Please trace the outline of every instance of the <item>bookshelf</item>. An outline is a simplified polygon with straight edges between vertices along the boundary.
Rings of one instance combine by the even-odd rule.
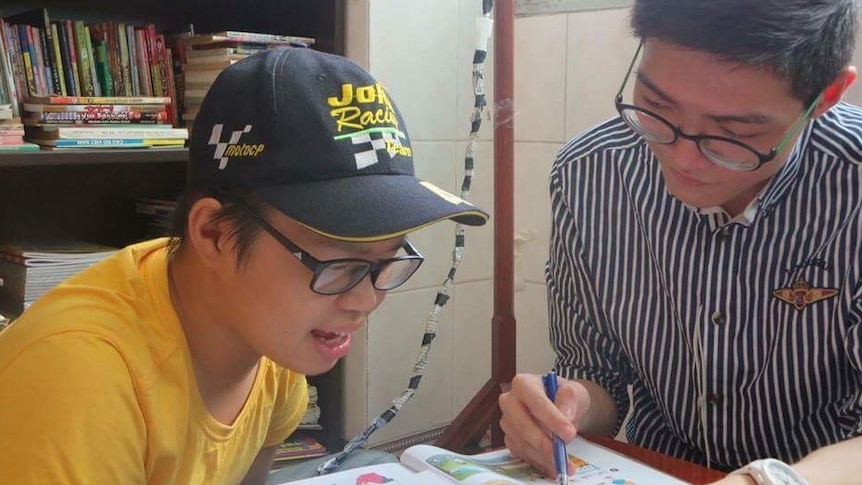
[[[0,169],[15,167],[42,167],[62,165],[86,165],[148,163],[159,163],[166,162],[185,163],[189,152],[186,148],[169,148],[152,150],[138,149],[106,149],[100,150],[92,149],[88,150],[84,149],[60,153],[47,150],[42,150],[37,152],[9,153],[0,153]]]
[[[134,212],[135,199],[142,197],[173,197],[181,192],[185,184],[185,167],[188,149],[111,149],[96,150],[52,151],[0,153],[0,239],[33,239],[72,238],[93,241],[120,247],[143,239],[143,229]],[[83,20],[87,22],[114,21],[155,25],[157,31],[168,34],[188,31],[191,25],[196,33],[232,30],[312,37],[316,39],[314,49],[344,54],[344,14],[346,0],[123,0],[54,0],[12,1],[0,0],[0,16],[4,17],[37,8],[47,8],[51,19]],[[344,444],[338,436],[341,416],[340,406],[341,376],[340,366],[328,374],[309,379],[318,389],[321,408],[320,422],[324,429],[313,433],[332,452]]]

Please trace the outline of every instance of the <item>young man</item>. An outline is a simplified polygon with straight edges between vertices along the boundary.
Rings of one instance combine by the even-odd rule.
[[[470,225],[482,225],[488,216],[476,207],[414,176],[411,147],[403,120],[388,94],[370,75],[346,59],[301,48],[280,48],[247,58],[224,71],[210,89],[196,119],[190,142],[188,184],[175,241],[163,239],[133,245],[68,281],[39,300],[0,336],[0,484],[263,484],[277,445],[296,428],[307,403],[305,376],[326,372],[350,350],[351,337],[390,290],[407,281],[423,260],[404,234],[446,218]]]
[[[553,226],[547,275],[551,340],[556,353],[555,370],[563,377],[555,405],[545,398],[538,376],[519,375],[500,399],[506,443],[516,454],[552,471],[551,432],[569,440],[579,433],[615,434],[631,409],[626,435],[631,443],[728,471],[745,469],[721,481],[725,484],[856,484],[862,474],[862,250],[862,109],[838,102],[857,74],[849,64],[857,26],[854,0],[792,1],[764,0],[635,0],[632,18],[633,31],[642,41],[642,59],[626,75],[615,104],[621,116],[576,137],[561,150],[550,178]]]

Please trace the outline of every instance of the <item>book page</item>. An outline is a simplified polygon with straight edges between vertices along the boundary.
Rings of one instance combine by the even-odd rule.
[[[510,485],[553,484],[557,481],[547,477],[540,471],[522,461],[511,456],[507,449],[470,456],[462,455],[429,445],[418,445],[405,450],[400,459],[408,467],[418,470],[430,469],[447,476],[455,482],[467,485]],[[571,477],[577,485],[686,485],[686,483],[646,465],[581,438],[577,438],[567,445],[568,456],[575,464],[575,471]]]
[[[430,472],[417,473],[398,463],[384,463],[340,471],[327,475],[283,483],[278,485],[369,485],[374,484],[401,485],[443,485],[438,477],[431,476]]]
[[[685,482],[636,460],[582,438],[578,437],[567,445],[568,456],[576,463],[576,470],[574,475],[576,483],[580,479],[582,484],[599,485],[690,485]]]
[[[521,485],[527,483],[545,483],[541,479],[542,475],[532,467],[521,461],[515,459],[505,450],[472,456],[462,455],[429,445],[417,445],[409,448],[403,452],[400,458],[405,465],[416,470],[430,470],[446,478],[452,483],[457,483],[465,485]]]

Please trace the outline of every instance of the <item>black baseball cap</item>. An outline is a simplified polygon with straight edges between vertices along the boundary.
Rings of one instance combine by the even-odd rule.
[[[188,173],[188,186],[203,189],[251,189],[284,214],[323,236],[346,241],[377,241],[399,236],[447,218],[474,227],[488,221],[487,213],[466,201],[414,176],[412,146],[402,116],[385,89],[368,72],[346,58],[301,47],[280,47],[250,56],[223,70],[210,87],[195,119],[190,141]]]

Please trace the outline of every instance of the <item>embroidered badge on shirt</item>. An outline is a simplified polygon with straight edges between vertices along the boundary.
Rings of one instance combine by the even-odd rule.
[[[812,288],[801,274],[798,279],[793,283],[791,288],[781,288],[773,291],[773,296],[785,302],[793,305],[796,309],[801,311],[809,304],[835,296],[838,292],[838,289],[828,288]]]

